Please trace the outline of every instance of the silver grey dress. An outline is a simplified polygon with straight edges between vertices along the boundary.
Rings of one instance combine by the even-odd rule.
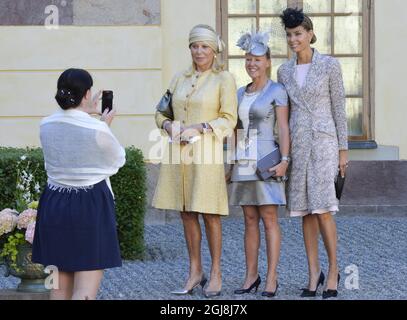
[[[231,188],[231,193],[229,199],[231,205],[251,205],[255,206],[268,205],[286,205],[285,186],[284,182],[277,182],[271,179],[267,181],[261,181],[255,173],[256,167],[256,158],[261,159],[272,151],[277,147],[274,134],[274,128],[276,119],[275,108],[288,106],[288,95],[283,85],[269,80],[250,107],[249,112],[249,124],[248,128],[243,128],[243,121],[239,118],[238,120],[237,129],[243,129],[253,130],[247,132],[246,139],[238,139],[238,144],[244,140],[250,148],[255,144],[257,148],[250,149],[255,152],[253,157],[247,157],[248,161],[244,160],[240,160],[234,165],[231,179],[232,183]],[[247,86],[238,89],[238,100],[240,108]],[[250,170],[245,170],[247,166],[251,166]]]
[[[335,195],[334,180],[338,170],[339,150],[348,150],[347,133],[347,124],[345,106],[345,93],[340,64],[337,59],[329,56],[322,55],[314,48],[312,63],[303,88],[299,87],[295,78],[296,57],[281,66],[278,71],[278,81],[285,85],[290,99],[290,127],[292,164],[288,182],[287,206],[290,211],[306,211],[311,213],[317,210],[326,209],[339,205]]]

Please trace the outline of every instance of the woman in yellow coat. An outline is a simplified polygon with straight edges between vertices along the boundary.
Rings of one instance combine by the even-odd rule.
[[[198,25],[191,30],[189,37],[189,46],[193,62],[192,67],[174,77],[170,86],[174,119],[169,119],[157,111],[156,116],[156,123],[171,140],[167,145],[161,166],[160,174],[153,201],[153,207],[180,211],[190,260],[189,276],[184,288],[173,292],[180,295],[192,293],[193,289],[201,285],[202,289],[207,281],[201,264],[201,230],[199,220],[199,214],[203,215],[212,261],[210,280],[204,291],[206,297],[220,296],[222,283],[220,264],[222,241],[221,216],[228,216],[228,203],[223,160],[223,140],[225,136],[232,134],[237,122],[237,108],[236,85],[233,77],[229,72],[224,71],[218,55],[225,46],[217,34],[210,26]]]

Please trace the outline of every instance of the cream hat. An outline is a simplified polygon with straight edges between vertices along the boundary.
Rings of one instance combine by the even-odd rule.
[[[223,51],[225,49],[225,45],[218,34],[209,26],[205,25],[197,25],[190,31],[189,38],[189,46],[196,42],[204,42],[208,44],[213,50],[215,53],[219,53]]]

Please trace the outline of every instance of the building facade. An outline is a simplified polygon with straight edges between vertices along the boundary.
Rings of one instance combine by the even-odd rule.
[[[322,53],[332,54],[340,60],[344,74],[347,100],[351,160],[407,160],[407,129],[404,123],[407,118],[406,95],[404,76],[407,66],[404,60],[404,40],[407,36],[403,15],[407,2],[400,0],[307,0],[300,1],[284,0],[117,0],[1,0],[0,5],[0,36],[2,43],[0,54],[0,145],[18,147],[39,146],[39,120],[57,108],[54,98],[57,77],[65,69],[71,67],[85,68],[91,72],[95,81],[94,89],[112,89],[115,94],[115,103],[118,113],[112,128],[124,145],[133,145],[141,149],[148,161],[150,148],[156,143],[150,135],[155,126],[153,116],[157,102],[175,73],[188,67],[191,62],[188,46],[188,32],[195,25],[201,23],[213,25],[227,42],[228,50],[223,54],[229,69],[235,76],[239,86],[246,82],[242,53],[234,45],[239,35],[254,28],[272,32],[271,44],[273,64],[271,75],[274,80],[277,68],[290,56],[277,15],[288,5],[301,7],[313,18],[318,41],[315,46]]]

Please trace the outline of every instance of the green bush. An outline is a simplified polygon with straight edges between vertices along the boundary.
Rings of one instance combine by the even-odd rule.
[[[115,176],[111,177],[111,183],[115,194],[116,202],[116,215],[118,226],[118,232],[121,251],[123,259],[127,259],[131,260],[144,258],[144,218],[146,203],[146,170],[142,153],[140,150],[131,147],[126,149],[126,163]],[[47,178],[44,166],[42,151],[40,148],[32,149],[26,149],[6,148],[0,147],[0,211],[5,208],[14,208],[15,204],[14,193],[17,179],[16,172],[16,165],[21,156],[27,155],[31,163],[30,169],[32,173],[39,166],[34,175],[42,188],[46,185]]]
[[[144,252],[144,219],[146,204],[146,194],[147,190],[146,183],[146,170],[142,152],[134,147],[126,148],[126,162],[125,166],[121,168],[117,174],[111,178],[112,187],[115,194],[119,238],[121,251],[124,258],[133,260],[143,258]]]

